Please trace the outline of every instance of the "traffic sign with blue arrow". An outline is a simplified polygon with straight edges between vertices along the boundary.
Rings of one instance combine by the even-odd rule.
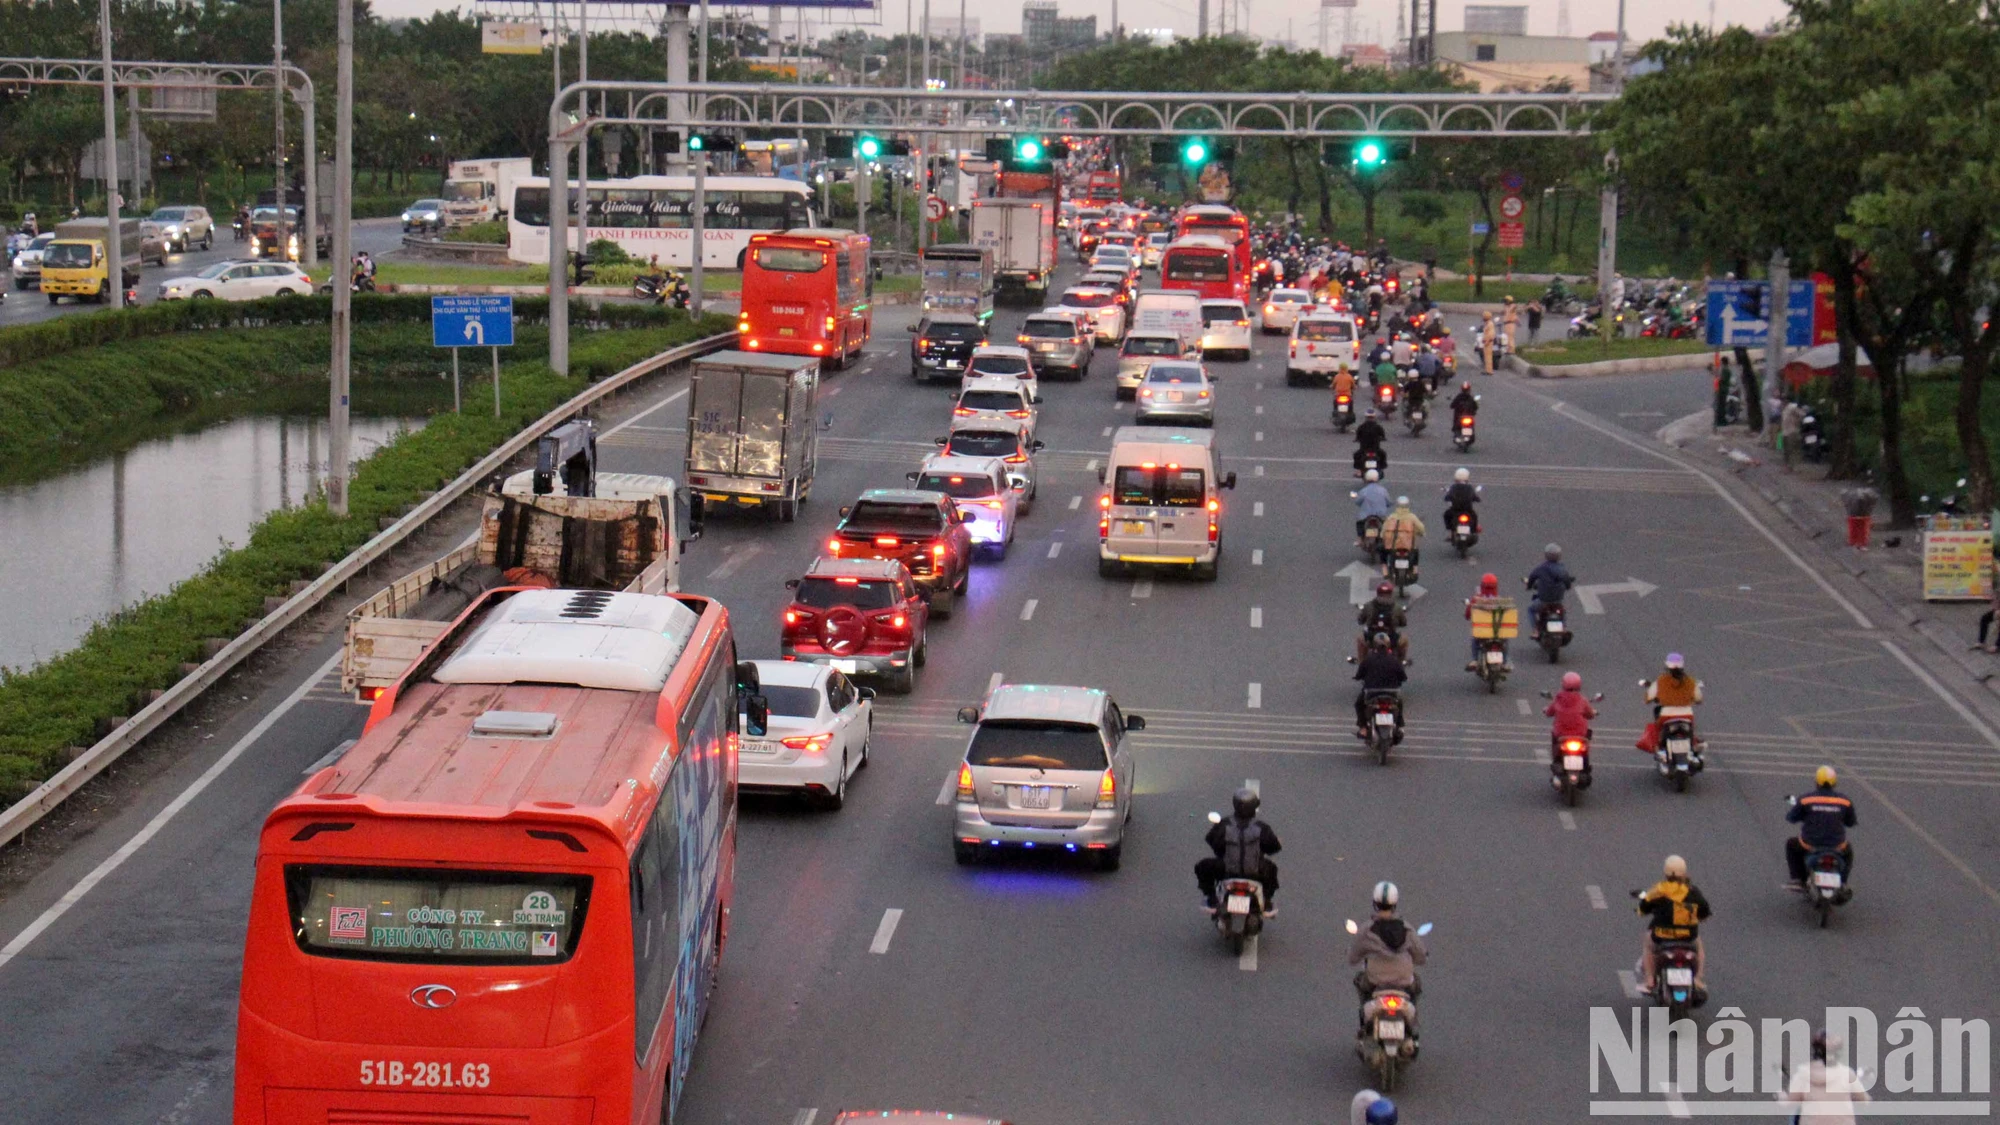
[[[470,295],[466,296],[432,296],[434,347],[512,346],[514,342],[513,299],[511,295]]]
[[[1712,347],[1764,347],[1768,342],[1769,283],[1763,281],[1717,280],[1707,282],[1706,341]],[[1787,347],[1811,347],[1813,340],[1813,316],[1815,304],[1815,282],[1810,279],[1796,279],[1789,282],[1785,339]]]

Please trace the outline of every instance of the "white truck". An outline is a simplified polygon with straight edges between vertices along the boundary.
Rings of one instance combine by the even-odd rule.
[[[1022,293],[1022,299],[1038,306],[1044,303],[1056,268],[1056,226],[1058,205],[1052,200],[1040,198],[992,197],[974,200],[972,210],[972,244],[992,251],[999,291]]]
[[[1187,290],[1142,290],[1134,301],[1131,320],[1131,332],[1172,332],[1181,336],[1185,344],[1198,344],[1204,330],[1200,295]]]
[[[594,440],[586,423],[574,423],[568,446],[556,435],[544,439],[539,468],[514,474],[486,497],[477,535],[447,555],[399,579],[348,614],[341,663],[342,690],[366,702],[397,681],[475,597],[502,584],[669,594],[680,591],[680,561],[686,546],[700,535],[700,518],[671,477],[594,472]]]
[[[450,164],[442,196],[445,202],[445,220],[448,227],[461,227],[475,223],[503,219],[509,211],[516,181],[533,175],[532,159],[524,158],[491,158],[457,161]]]
[[[692,495],[709,505],[764,508],[782,522],[794,522],[800,506],[809,498],[815,477],[819,421],[817,409],[818,360],[804,356],[726,351],[698,358],[691,367],[684,480]]]

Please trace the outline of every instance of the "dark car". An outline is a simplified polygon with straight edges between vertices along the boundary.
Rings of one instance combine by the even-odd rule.
[[[933,313],[925,316],[915,328],[911,348],[911,375],[922,382],[938,376],[958,381],[962,375],[974,349],[987,341],[985,324],[972,315],[960,313]]]
[[[970,515],[959,511],[954,501],[943,493],[909,489],[877,489],[864,492],[853,505],[841,508],[841,521],[827,544],[826,553],[841,559],[866,558],[892,559],[903,564],[929,603],[931,614],[942,619],[951,616],[954,598],[967,591],[974,546],[968,526]]]
[[[904,565],[890,559],[821,557],[814,560],[803,577],[785,583],[794,594],[783,614],[781,654],[787,660],[827,664],[847,675],[884,675],[893,691],[906,694],[914,689],[917,668],[925,663],[928,607]]]

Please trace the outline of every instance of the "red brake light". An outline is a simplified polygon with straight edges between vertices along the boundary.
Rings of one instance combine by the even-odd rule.
[[[1006,416],[1021,419],[1025,419],[1030,417],[1030,412],[1027,410],[1006,411]]]
[[[1572,753],[1579,753],[1583,751],[1585,747],[1584,742],[1580,739],[1572,739],[1564,739],[1562,745],[1565,752]]]
[[[890,622],[891,628],[901,629],[907,626],[907,619],[904,614],[898,613],[891,618]]]
[[[1011,464],[1018,464],[1025,463],[1028,459],[1025,454],[1017,454],[1004,459],[1004,463]]]
[[[1108,509],[1111,505],[1111,498],[1108,492],[1100,496],[1099,501],[1099,507],[1102,509]]]
[[[1393,995],[1383,996],[1382,1003],[1383,1010],[1393,1013],[1398,1011],[1402,1006],[1402,1001],[1400,997]]]
[[[829,540],[827,546],[829,554],[838,555],[841,549],[841,540],[837,537]]]
[[[974,785],[972,771],[969,763],[962,762],[958,775],[956,793],[956,799],[961,802],[970,802],[975,800]]]
[[[943,544],[936,544],[932,546],[931,552],[934,559],[942,560],[945,554],[945,548]]]
[[[367,702],[373,702],[382,696],[387,689],[380,686],[359,689],[357,693],[361,700]]]
[[[879,536],[874,539],[875,545],[880,546],[891,547],[899,545],[899,540],[897,537],[885,536]]]
[[[927,338],[922,338],[920,337],[917,342],[917,345],[920,349],[927,348],[931,345],[931,341]]]
[[[954,409],[954,416],[971,416],[974,412],[972,409],[961,406]]]
[[[836,584],[855,586],[859,584],[859,579],[854,577],[835,578]]]
[[[816,753],[823,751],[830,744],[832,737],[831,733],[820,733],[807,736],[797,736],[782,738],[782,743],[786,748]]]
[[[1102,809],[1115,808],[1116,802],[1117,786],[1114,773],[1110,770],[1106,770],[1101,776],[1099,791],[1095,807]]]
[[[787,625],[792,625],[797,623],[799,619],[799,615],[796,611],[788,610],[784,614],[784,623]]]

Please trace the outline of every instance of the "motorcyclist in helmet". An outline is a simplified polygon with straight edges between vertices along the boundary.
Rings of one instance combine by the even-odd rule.
[[[1380,482],[1380,474],[1374,470],[1368,470],[1365,475],[1365,484],[1355,495],[1357,510],[1356,531],[1357,545],[1364,545],[1367,523],[1372,518],[1379,520],[1385,519],[1391,512],[1390,494]]]
[[[1558,544],[1550,543],[1545,547],[1545,561],[1534,569],[1524,581],[1531,593],[1530,609],[1532,622],[1537,636],[1541,634],[1547,605],[1560,605],[1567,590],[1574,585],[1574,578],[1562,563],[1562,549]]]
[[[1420,566],[1420,551],[1418,545],[1426,530],[1421,520],[1410,508],[1410,502],[1408,496],[1397,496],[1395,508],[1384,521],[1381,531],[1381,542],[1385,552],[1407,549],[1410,556],[1410,567],[1413,572]]]
[[[1663,864],[1663,879],[1638,896],[1638,912],[1649,917],[1638,974],[1642,994],[1652,993],[1655,986],[1656,945],[1665,942],[1691,942],[1696,950],[1695,987],[1705,992],[1705,956],[1699,936],[1700,923],[1710,917],[1712,912],[1707,900],[1689,879],[1686,861],[1680,855],[1669,855]]]
[[[1381,448],[1386,438],[1386,430],[1376,410],[1372,406],[1365,411],[1364,419],[1356,426],[1355,437],[1358,447],[1357,451]]]
[[[1429,388],[1426,381],[1419,375],[1414,376],[1403,383],[1401,388],[1404,399],[1404,414],[1406,418],[1412,417],[1418,412],[1427,409],[1427,401],[1429,397]]]
[[[1476,416],[1478,409],[1478,398],[1472,391],[1470,382],[1462,382],[1459,391],[1449,403],[1454,416]]]
[[[1393,1101],[1371,1089],[1365,1089],[1355,1094],[1350,1107],[1350,1125],[1398,1125],[1398,1111]]]
[[[1440,376],[1441,366],[1435,351],[1428,347],[1420,347],[1415,355],[1414,364],[1418,377],[1428,388],[1434,391],[1437,387]]]
[[[1356,644],[1356,661],[1362,661],[1367,654],[1365,642],[1374,637],[1386,634],[1395,644],[1398,659],[1407,659],[1407,639],[1400,633],[1408,624],[1406,611],[1396,598],[1396,591],[1392,582],[1384,580],[1377,584],[1374,598],[1360,606],[1356,622],[1363,628]]]
[[[1407,678],[1404,659],[1399,659],[1388,632],[1376,632],[1368,650],[1360,660],[1354,679],[1361,682],[1361,689],[1356,698],[1357,737],[1367,738],[1367,702],[1369,694],[1375,692],[1399,692]],[[1399,697],[1397,706],[1395,740],[1400,743],[1404,728],[1404,716]]]
[[[1469,468],[1459,467],[1453,474],[1453,484],[1443,493],[1446,504],[1444,522],[1448,530],[1456,525],[1457,518],[1461,513],[1470,515],[1472,530],[1476,534],[1482,529],[1475,506],[1479,501],[1479,490],[1471,484]]]
[[[1348,362],[1343,359],[1331,380],[1331,389],[1336,399],[1343,394],[1348,395],[1351,403],[1355,388],[1355,378]]]
[[[1371,369],[1384,362],[1391,361],[1392,353],[1385,336],[1378,335],[1373,346],[1367,354],[1367,363]]]
[[[1227,878],[1254,878],[1263,886],[1266,918],[1276,914],[1273,898],[1278,887],[1277,865],[1268,858],[1281,850],[1281,843],[1269,825],[1257,817],[1261,801],[1256,791],[1244,786],[1232,795],[1232,817],[1211,826],[1206,836],[1206,842],[1213,855],[1196,862],[1195,873],[1206,909],[1213,911],[1217,906],[1215,891],[1218,881]]]
[[[1555,694],[1544,711],[1545,716],[1553,718],[1550,741],[1551,769],[1558,776],[1561,772],[1561,741],[1566,738],[1580,738],[1588,740],[1592,734],[1590,723],[1599,713],[1582,690],[1582,679],[1579,673],[1572,671],[1563,674],[1560,691]]]
[[[1413,1000],[1421,996],[1421,984],[1415,969],[1427,961],[1427,950],[1421,936],[1398,916],[1400,893],[1395,883],[1384,881],[1376,883],[1371,894],[1373,915],[1369,923],[1360,929],[1350,943],[1348,964],[1363,966],[1353,979],[1359,999],[1365,1002],[1381,990],[1392,989],[1407,992]],[[1416,1039],[1417,1030],[1413,1023],[1408,1029],[1411,1038]]]
[[[1473,597],[1466,599],[1464,615],[1468,622],[1475,621],[1475,614],[1490,615],[1497,611],[1504,612],[1512,608],[1512,600],[1499,595],[1497,575],[1487,573],[1481,576],[1478,591]],[[1471,640],[1471,658],[1466,667],[1466,671],[1477,671],[1483,645],[1488,639],[1497,641],[1503,656],[1502,669],[1511,672],[1511,661],[1508,655],[1508,639],[1499,627],[1500,622],[1494,622],[1490,639],[1479,636],[1480,626],[1475,626]]]
[[[1657,750],[1661,733],[1661,709],[1668,707],[1691,709],[1702,701],[1702,687],[1700,682],[1687,673],[1684,658],[1679,652],[1667,654],[1662,674],[1646,686],[1646,701],[1653,705],[1653,718],[1635,745],[1649,755]],[[1694,749],[1698,751],[1706,744],[1696,737]]]
[[[1837,790],[1837,773],[1831,765],[1822,765],[1816,770],[1814,791],[1795,797],[1786,817],[1788,823],[1800,825],[1799,835],[1786,841],[1786,858],[1791,879],[1803,887],[1808,876],[1805,864],[1809,852],[1817,850],[1835,850],[1840,853],[1844,869],[1851,874],[1853,855],[1846,831],[1857,824],[1853,801]]]

